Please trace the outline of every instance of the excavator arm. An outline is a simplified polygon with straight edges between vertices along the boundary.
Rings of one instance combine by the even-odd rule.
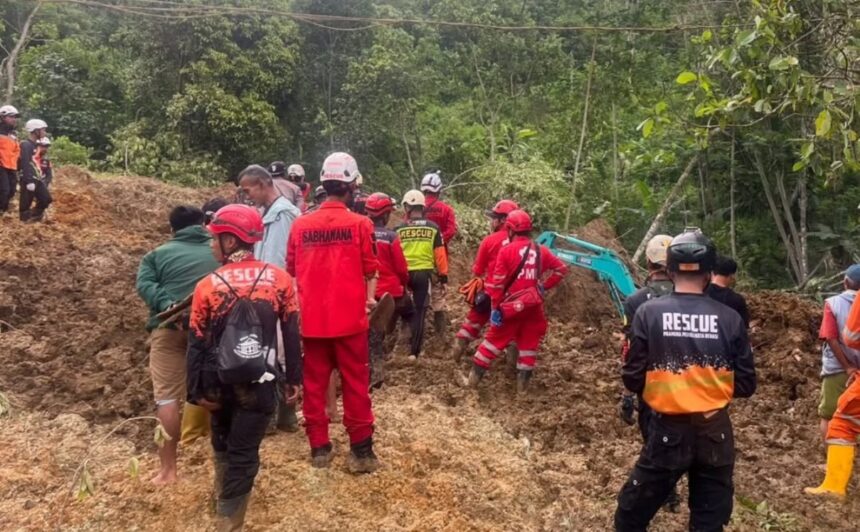
[[[614,251],[574,237],[548,231],[542,233],[536,241],[547,248],[566,264],[594,271],[598,279],[606,285],[613,303],[620,315],[624,320],[623,300],[634,292],[637,288],[635,283],[626,265]],[[576,247],[584,251],[577,250],[561,247],[557,244],[559,240],[568,246]]]

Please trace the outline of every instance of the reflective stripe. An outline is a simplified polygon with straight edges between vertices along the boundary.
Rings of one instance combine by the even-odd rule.
[[[855,417],[840,413],[837,411],[832,417],[837,418],[848,421],[856,425],[860,426],[860,418]]]
[[[856,441],[844,440],[846,439],[833,438],[835,439],[827,439],[826,442],[829,445],[852,446],[856,446]]]
[[[482,347],[486,349],[497,356],[501,354],[501,351],[494,346],[486,340],[484,340],[480,345],[480,347]]]
[[[456,337],[471,340],[476,340],[476,338],[467,330],[463,328],[461,328],[456,335]]]
[[[478,352],[475,353],[474,358],[488,365],[492,363],[492,359],[489,358],[484,355],[478,351]]]
[[[530,364],[529,364],[518,362],[517,365],[517,369],[520,370],[530,370],[534,368],[534,361]]]
[[[843,328],[842,334],[845,339],[856,342],[856,341],[860,340],[860,331],[853,331],[847,326]]]
[[[497,289],[502,288],[502,285],[500,285],[492,283],[485,283],[485,288],[490,288]]]
[[[520,357],[536,357],[538,353],[534,350],[520,350],[519,353]]]
[[[467,322],[466,320],[462,326],[463,327],[470,327],[474,329],[478,329],[478,331],[481,327],[481,325],[467,320]]]

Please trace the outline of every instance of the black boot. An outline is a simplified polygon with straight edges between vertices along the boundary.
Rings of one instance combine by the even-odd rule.
[[[517,374],[517,393],[522,394],[526,392],[533,372],[532,370],[519,370]]]
[[[350,472],[354,474],[371,473],[377,470],[379,466],[379,462],[373,450],[373,445],[372,436],[357,444],[351,445],[351,451],[347,461],[347,465]]]
[[[276,426],[278,430],[292,433],[297,432],[299,428],[295,404],[288,404],[279,397],[278,412]]]
[[[331,443],[329,443],[323,446],[311,449],[312,466],[315,468],[328,468],[333,458],[333,447]]]

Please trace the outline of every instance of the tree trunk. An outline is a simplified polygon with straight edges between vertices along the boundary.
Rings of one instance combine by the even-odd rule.
[[[611,109],[612,132],[613,136],[613,167],[614,189],[614,199],[617,205],[618,199],[619,173],[618,147],[617,138],[617,125],[616,106],[613,101]]]
[[[696,153],[690,160],[673,187],[665,199],[660,209],[633,255],[632,262],[636,265],[647,247],[648,241],[656,234],[673,203],[674,199],[682,189],[689,176],[698,162],[701,153]]]
[[[596,35],[593,39],[591,55],[590,61],[588,66],[589,70],[587,79],[582,121],[581,125],[578,149],[576,153],[573,177],[571,187],[571,198],[567,210],[564,229],[565,233],[569,232],[571,216],[574,204],[576,203],[576,186],[582,153],[584,148],[585,134],[586,136],[591,89],[593,76],[596,66],[594,62],[596,50]]]
[[[800,248],[799,252],[800,256],[801,268],[804,273],[804,278],[800,283],[805,284],[812,273],[809,270],[807,239],[807,210],[808,206],[807,175],[805,169],[801,175],[799,184],[800,186],[800,192],[798,204],[799,210],[799,232]]]
[[[735,174],[735,141],[734,132],[732,132],[731,144],[730,167],[730,237],[732,258],[737,258],[736,233],[735,206],[736,175]]]
[[[14,90],[16,79],[16,74],[15,69],[18,56],[28,40],[30,30],[35,17],[42,4],[41,0],[34,5],[35,6],[28,16],[21,30],[20,36],[5,61],[5,76],[6,80],[5,103],[11,102]]]
[[[405,127],[401,127],[401,136],[404,147],[406,154],[410,172],[410,180],[414,189],[416,183],[415,176],[416,174],[408,139],[406,134]]]
[[[783,219],[774,199],[766,174],[766,170],[760,155],[757,150],[752,150],[754,166],[759,174],[761,183],[773,218],[778,232],[783,243],[786,248],[787,256],[790,268],[794,277],[798,284],[802,282],[800,266],[796,259],[796,256],[792,248],[792,241],[787,233],[783,224]]]

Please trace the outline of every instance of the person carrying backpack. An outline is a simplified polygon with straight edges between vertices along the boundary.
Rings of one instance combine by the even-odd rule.
[[[214,452],[218,530],[241,531],[254,481],[260,465],[259,448],[281,392],[288,402],[295,403],[300,389],[302,366],[298,336],[298,306],[291,276],[279,267],[254,259],[253,246],[263,237],[262,217],[253,207],[242,205],[228,205],[217,211],[208,227],[213,236],[212,251],[215,259],[223,265],[199,282],[195,289],[191,308],[189,344],[187,356],[188,401],[206,408],[212,415],[212,444]],[[285,352],[283,360],[277,356],[277,332],[280,328]]]
[[[304,390],[303,411],[313,467],[325,468],[330,465],[334,450],[329,437],[329,416],[326,411],[327,393],[332,372],[337,368],[342,378],[344,424],[349,435],[351,450],[346,464],[352,473],[369,473],[377,469],[378,461],[373,449],[374,419],[369,391],[368,312],[377,304],[374,298],[379,268],[376,253],[372,223],[368,218],[349,211],[347,206],[352,201],[359,173],[355,159],[347,153],[337,151],[326,158],[321,171],[321,180],[329,199],[316,211],[299,217],[293,225],[288,244],[288,271],[296,276],[300,297],[302,343],[304,348]]]
[[[425,198],[424,214],[426,219],[436,224],[441,235],[447,253],[448,247],[458,232],[458,228],[455,213],[452,207],[440,199],[443,186],[442,180],[438,172],[430,172],[423,176],[419,190],[424,194]],[[433,311],[433,318],[435,331],[438,338],[444,338],[447,333],[448,319],[446,305],[444,298],[446,291],[444,286],[445,282],[441,280],[438,276],[434,276],[432,282],[431,299],[430,304]]]
[[[517,209],[509,213],[505,223],[510,243],[498,253],[493,273],[485,286],[491,301],[491,326],[474,355],[472,368],[468,378],[468,386],[476,387],[494,360],[513,341],[519,349],[517,364],[517,393],[525,393],[536,363],[538,349],[546,333],[548,324],[544,312],[543,298],[545,292],[560,283],[568,272],[568,267],[548,249],[534,242],[530,237],[532,222],[530,217],[525,211]],[[543,276],[546,271],[550,273],[544,281]]]
[[[52,202],[52,198],[42,175],[36,156],[37,143],[46,136],[46,132],[48,127],[47,123],[39,119],[31,119],[24,125],[29,137],[20,143],[20,159],[19,163],[20,179],[19,215],[21,221],[28,223],[37,222],[43,219],[45,211]]]
[[[50,187],[53,179],[53,166],[49,156],[48,151],[51,145],[51,140],[46,136],[36,141],[36,153],[34,157],[34,160],[39,168],[46,187]]]

